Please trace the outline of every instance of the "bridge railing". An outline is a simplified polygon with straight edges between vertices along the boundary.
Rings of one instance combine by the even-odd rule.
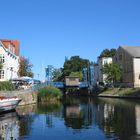
[[[87,88],[88,87],[88,83],[86,82],[80,82],[79,87],[80,88]]]
[[[63,82],[44,82],[46,83],[42,83],[40,84],[34,85],[32,89],[35,90],[36,90],[43,87],[48,86],[53,86],[57,88],[64,88],[65,86]],[[86,82],[80,82],[79,84],[79,88],[87,88],[88,87],[88,83]]]

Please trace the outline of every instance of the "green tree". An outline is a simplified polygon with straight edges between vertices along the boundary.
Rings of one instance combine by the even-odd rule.
[[[4,63],[0,62],[0,70],[3,68],[3,64]]]
[[[19,72],[19,76],[22,76],[20,77],[25,76],[33,77],[32,67],[34,66],[30,63],[30,62],[28,58],[22,57],[20,61]]]
[[[80,81],[82,81],[83,77],[82,72],[80,71],[76,72],[72,72],[71,71],[70,76],[74,76],[79,77]]]
[[[117,50],[113,48],[111,49],[105,49],[101,52],[100,57],[113,57],[115,55],[116,51]]]
[[[69,76],[74,74],[74,72],[79,72],[79,73],[83,71],[81,70],[85,67],[88,67],[89,63],[90,64],[89,60],[81,58],[78,56],[72,56],[70,59],[66,58],[65,57],[65,62],[64,63],[62,73],[63,71],[62,80],[65,76]]]
[[[106,82],[109,83],[113,83],[111,82],[115,83],[113,82],[118,81],[121,79],[121,74],[122,72],[119,64],[115,63],[111,63],[109,64],[105,64],[103,68],[103,73],[106,74]]]
[[[53,81],[61,81],[62,72],[62,68],[58,68],[60,69],[54,69],[53,72],[53,79],[52,77]]]

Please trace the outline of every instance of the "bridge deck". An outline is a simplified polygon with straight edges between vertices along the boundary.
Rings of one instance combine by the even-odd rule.
[[[80,82],[79,85],[75,85],[67,86],[63,83],[65,82],[44,82],[46,83],[42,83],[34,86],[33,89],[36,90],[43,87],[48,86],[53,86],[57,88],[62,88],[69,87],[73,87],[86,88],[88,87],[88,83],[86,82]]]

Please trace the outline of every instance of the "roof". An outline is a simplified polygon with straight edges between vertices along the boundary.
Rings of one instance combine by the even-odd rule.
[[[8,49],[9,48],[9,44],[13,46],[15,48],[15,52],[14,52],[16,56],[19,56],[19,48],[20,44],[18,40],[11,40],[1,39],[0,41],[1,41],[4,46],[4,47]]]
[[[122,48],[129,54],[133,57],[140,58],[140,46],[119,46]]]

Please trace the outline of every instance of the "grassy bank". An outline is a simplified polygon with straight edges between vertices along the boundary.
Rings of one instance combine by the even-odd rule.
[[[15,89],[14,85],[9,81],[2,81],[4,82],[0,82],[0,91],[11,91]]]
[[[62,95],[62,92],[58,89],[54,87],[50,86],[46,86],[48,87],[45,87],[38,89],[38,95],[37,93],[38,97],[38,101],[41,102],[54,102],[61,99]]]
[[[140,97],[140,88],[109,88],[105,90],[98,94],[98,96],[115,96],[118,97],[116,96],[121,97]]]

